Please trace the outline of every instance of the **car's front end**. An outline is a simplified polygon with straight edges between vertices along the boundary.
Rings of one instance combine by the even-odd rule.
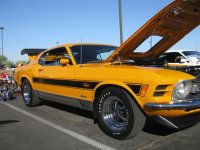
[[[188,126],[196,123],[199,122],[200,118],[200,78],[195,78],[197,79],[187,80],[183,80],[179,82],[175,85],[171,94],[171,102],[167,103],[156,102],[154,103],[148,103],[145,105],[145,109],[158,121],[163,124],[170,127],[179,128]],[[160,92],[165,89],[163,88],[165,87],[160,87]]]
[[[200,79],[188,74],[182,72],[161,68],[150,67],[136,66],[131,66],[123,64],[122,65],[108,64],[102,64],[90,64],[82,65],[82,68],[76,70],[76,74],[77,78],[81,78],[88,77],[93,80],[98,81],[102,81],[95,87],[94,96],[94,100],[103,88],[109,86],[114,86],[119,87],[127,91],[128,94],[130,95],[147,117],[153,118],[160,123],[166,126],[174,128],[181,128],[189,126],[194,124],[200,121]],[[92,75],[95,70],[95,76]]]

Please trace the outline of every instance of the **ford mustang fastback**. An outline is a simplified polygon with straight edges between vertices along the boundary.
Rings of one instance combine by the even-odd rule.
[[[156,59],[178,41],[200,24],[200,0],[176,0],[163,9],[143,26],[119,47],[103,44],[80,43],[60,45],[47,50],[26,49],[22,50],[22,54],[27,54],[31,57],[31,61],[26,65],[16,68],[15,73],[15,77],[16,81],[20,87],[25,105],[30,107],[39,105],[44,100],[49,100],[88,110],[93,111],[95,121],[106,134],[117,139],[126,139],[134,136],[143,129],[147,117],[153,118],[158,122],[168,127],[177,128],[183,128],[194,124],[200,121],[200,78],[191,75],[186,73],[168,69],[164,67],[164,63]],[[149,38],[151,42],[149,46],[142,46],[145,42],[149,43]]]

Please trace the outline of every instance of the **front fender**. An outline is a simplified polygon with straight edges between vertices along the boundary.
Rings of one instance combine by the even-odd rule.
[[[141,101],[139,100],[137,96],[133,91],[126,83],[114,81],[110,82],[112,81],[104,81],[106,82],[101,82],[95,87],[93,95],[93,97],[94,101],[97,97],[97,95],[99,95],[103,90],[104,89],[109,86],[116,86],[121,88],[128,92],[133,99],[135,99],[136,102],[139,103],[140,107],[141,106],[143,105]]]

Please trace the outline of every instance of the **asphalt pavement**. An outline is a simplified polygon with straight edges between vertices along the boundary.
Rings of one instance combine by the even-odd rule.
[[[103,149],[141,150],[179,150],[185,149],[196,150],[200,150],[199,140],[200,142],[200,123],[180,131],[164,127],[154,122],[150,121],[147,122],[142,132],[135,137],[127,140],[116,140],[105,135],[100,129],[97,124],[94,124],[92,117],[92,113],[87,111],[82,110],[51,102],[47,102],[43,105],[36,107],[26,107],[23,103],[21,96],[11,101],[0,101],[0,150],[56,150],[73,150],[77,149],[86,150]]]

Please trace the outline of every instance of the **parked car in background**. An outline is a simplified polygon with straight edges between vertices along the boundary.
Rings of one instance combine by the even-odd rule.
[[[173,65],[178,66],[176,65],[192,66],[200,66],[200,53],[199,51],[189,50],[171,50],[167,51],[164,55],[165,59],[167,59],[169,65]]]
[[[175,0],[151,19],[126,41],[119,47],[103,44],[96,44],[78,43],[61,45],[44,51],[38,54],[33,54],[31,50],[23,51],[25,53],[35,55],[29,64],[16,68],[15,73],[15,77],[16,81],[21,88],[24,102],[28,107],[40,105],[43,100],[49,100],[92,111],[94,115],[94,119],[105,133],[110,136],[117,139],[125,139],[136,136],[142,129],[148,117],[153,118],[160,123],[166,126],[174,128],[180,128],[192,125],[200,121],[200,79],[188,74],[178,71],[168,69],[161,67],[164,63],[155,59],[168,50],[174,44],[200,24],[200,15],[199,11],[200,5],[200,0]],[[158,41],[155,43],[151,43],[151,48],[144,48],[140,51],[140,46],[150,37]]]
[[[195,76],[199,76],[200,74],[200,53],[199,51],[191,50],[168,50],[167,52],[162,55],[161,56],[160,58],[166,61],[166,63],[167,67],[173,69],[178,70],[191,74]]]

